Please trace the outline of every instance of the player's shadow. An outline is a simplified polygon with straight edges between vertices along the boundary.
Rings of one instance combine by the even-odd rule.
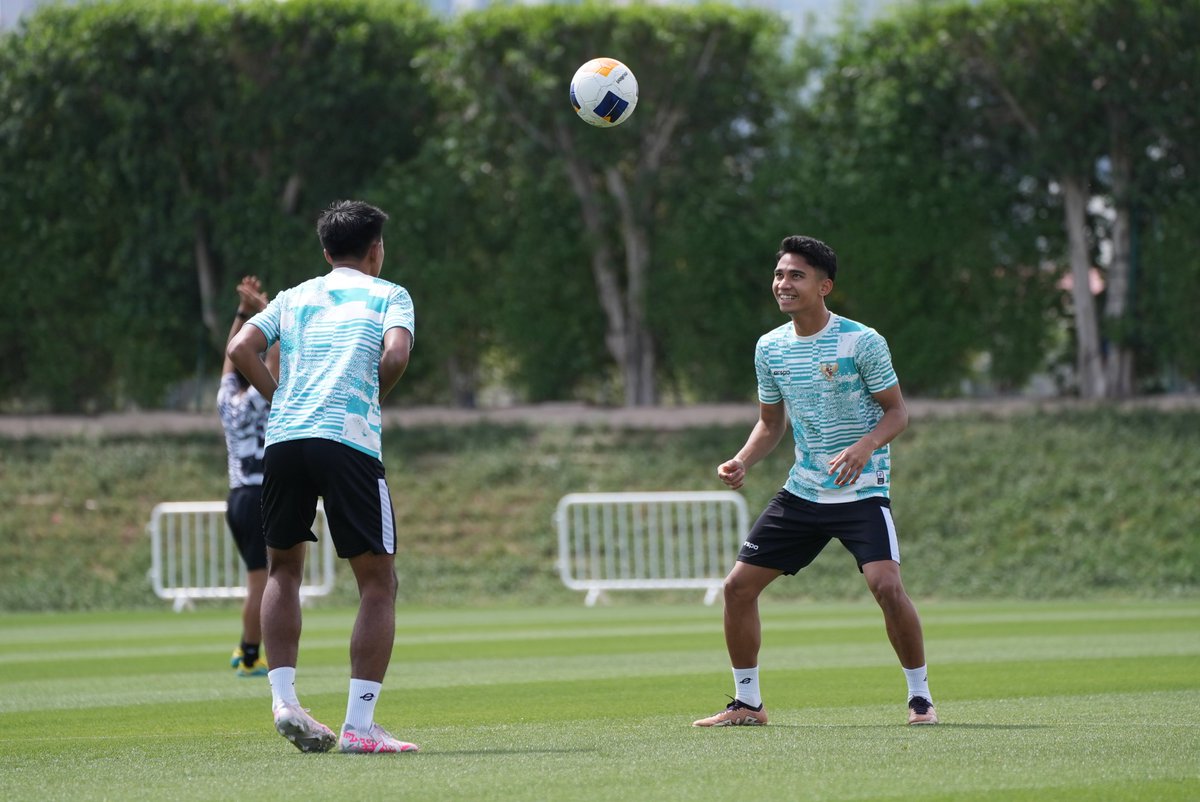
[[[544,748],[531,747],[527,748],[492,748],[470,749],[450,749],[446,750],[432,749],[420,753],[422,757],[441,756],[448,756],[452,757],[465,756],[514,755],[542,755],[591,753],[600,751],[594,748]]]
[[[906,729],[919,730],[964,729],[997,730],[1027,730],[1052,728],[1052,725],[1040,724],[997,724],[962,722],[941,722],[934,726],[924,725],[907,727]],[[844,724],[778,724],[773,722],[765,727],[755,727],[746,729],[766,730],[777,729],[805,729],[809,730],[830,729],[867,729],[894,730],[896,725]]]

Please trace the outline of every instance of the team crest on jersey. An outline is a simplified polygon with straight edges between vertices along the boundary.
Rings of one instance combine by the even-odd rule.
[[[826,380],[832,380],[834,376],[838,371],[839,366],[837,362],[833,362],[829,363],[822,363],[819,367],[821,373]]]

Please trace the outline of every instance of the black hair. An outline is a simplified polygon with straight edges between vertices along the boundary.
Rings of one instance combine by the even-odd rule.
[[[837,258],[835,252],[823,242],[811,237],[800,235],[794,235],[783,238],[779,251],[776,255],[776,262],[786,254],[795,254],[803,257],[811,267],[824,271],[829,279],[835,280],[837,271]]]
[[[364,258],[373,244],[381,239],[383,223],[389,218],[381,209],[361,201],[343,200],[334,202],[322,214],[317,223],[317,231],[322,246],[332,258]]]

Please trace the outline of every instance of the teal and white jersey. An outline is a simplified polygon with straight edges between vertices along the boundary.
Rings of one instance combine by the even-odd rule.
[[[797,335],[791,321],[761,337],[756,347],[755,363],[760,401],[767,404],[785,403],[793,431],[795,443],[795,462],[784,486],[791,494],[816,503],[843,503],[873,496],[888,497],[890,488],[890,450],[887,445],[875,451],[856,482],[838,488],[828,470],[831,459],[875,428],[884,412],[872,395],[898,383],[885,339],[873,329],[832,313],[828,323],[819,333],[804,338]]]
[[[279,293],[264,310],[247,321],[261,330],[270,344],[280,341],[280,376],[267,425],[266,445],[297,439],[318,438],[336,441],[381,459],[381,415],[378,369],[385,331],[400,326],[415,334],[414,309],[408,292],[402,287],[351,268],[340,268]]]

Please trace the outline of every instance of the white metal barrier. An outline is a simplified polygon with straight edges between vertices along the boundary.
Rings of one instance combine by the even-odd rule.
[[[208,501],[204,502],[164,502],[154,507],[147,529],[151,538],[152,555],[151,578],[155,594],[160,598],[173,601],[175,611],[191,607],[195,599],[244,598],[247,594],[246,571],[226,522],[226,501]],[[319,504],[313,529],[319,542],[310,545],[306,561],[306,575],[301,587],[301,598],[328,595],[333,588],[336,557],[328,530],[323,505]]]
[[[740,494],[730,491],[678,492],[571,493],[561,498],[554,516],[559,542],[559,568],[563,583],[572,590],[586,590],[585,604],[592,607],[605,590],[704,588],[706,604],[712,604],[749,528],[746,503]]]

